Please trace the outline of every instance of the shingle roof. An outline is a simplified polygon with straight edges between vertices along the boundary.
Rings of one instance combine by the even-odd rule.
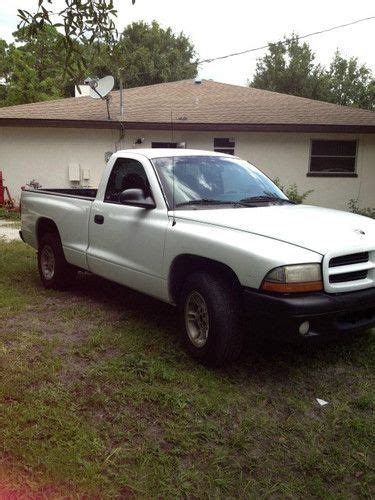
[[[123,90],[124,114],[121,119],[119,106],[120,100],[119,91],[112,91],[110,104],[111,122],[107,118],[106,106],[104,102],[87,97],[71,98],[0,108],[0,125],[73,126],[107,128],[171,128],[171,113],[173,118],[173,125],[175,129],[206,130],[253,130],[302,131],[325,130],[331,132],[348,132],[353,131],[375,133],[375,112],[332,104],[258,89],[220,83],[208,80],[196,84],[193,79],[175,82],[165,83]]]

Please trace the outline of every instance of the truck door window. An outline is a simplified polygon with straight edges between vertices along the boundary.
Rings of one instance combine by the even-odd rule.
[[[151,192],[148,180],[143,166],[139,161],[132,159],[118,159],[112,169],[108,182],[105,194],[104,201],[107,202],[118,203],[120,193],[127,189],[142,189],[146,196],[151,196]]]

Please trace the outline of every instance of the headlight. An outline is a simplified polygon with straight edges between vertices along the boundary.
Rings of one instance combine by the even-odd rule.
[[[292,293],[318,291],[323,289],[323,287],[320,264],[302,264],[298,265],[294,265],[282,266],[274,269],[267,274],[260,288],[265,291],[281,293]]]

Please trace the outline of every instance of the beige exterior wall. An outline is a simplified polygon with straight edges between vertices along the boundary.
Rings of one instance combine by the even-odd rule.
[[[35,178],[44,187],[68,187],[74,184],[69,182],[68,171],[70,163],[79,163],[81,170],[88,169],[90,174],[90,181],[81,181],[81,185],[97,186],[105,163],[104,152],[133,147],[151,147],[151,141],[186,142],[187,148],[213,150],[213,137],[229,137],[234,139],[236,144],[235,154],[256,165],[272,178],[278,177],[285,186],[296,182],[299,191],[314,190],[307,200],[308,203],[346,210],[348,201],[352,198],[358,199],[361,207],[375,206],[375,135],[351,135],[275,133],[239,133],[191,132],[175,131],[173,135],[167,131],[127,131],[122,138],[117,130],[103,130],[44,128],[11,128],[0,128],[0,168],[13,197],[19,199],[20,187]],[[309,165],[310,143],[313,138],[358,139],[357,173],[359,178],[312,178],[306,176]],[[142,146],[133,146],[136,138],[145,138]]]

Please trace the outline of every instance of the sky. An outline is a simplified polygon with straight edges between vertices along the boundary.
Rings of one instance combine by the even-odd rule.
[[[284,35],[294,32],[301,35],[375,15],[375,0],[314,0],[309,2],[302,0],[270,0],[261,2],[249,0],[137,0],[133,7],[130,0],[113,0],[118,12],[117,26],[120,30],[133,21],[143,20],[150,22],[155,19],[164,27],[171,27],[176,34],[182,31],[189,36],[200,59],[218,56],[259,46],[282,39]],[[359,61],[366,64],[375,74],[375,19],[349,27],[309,38],[308,42],[316,54],[316,61],[327,66],[338,48],[345,57],[358,57]],[[256,59],[264,54],[264,50],[255,53],[234,57],[226,60],[205,64],[200,67],[199,77],[232,84],[245,85],[255,71]],[[18,8],[34,11],[38,0],[0,0],[0,37],[12,41],[12,32],[16,29]],[[54,0],[54,4],[61,4],[63,0]]]

